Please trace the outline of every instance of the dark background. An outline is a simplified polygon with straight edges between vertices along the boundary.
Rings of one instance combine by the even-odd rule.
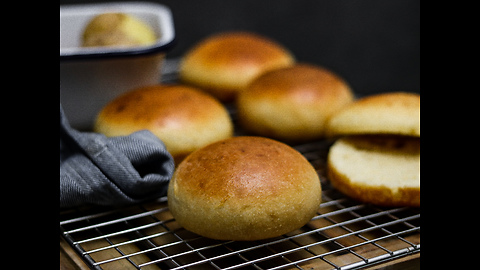
[[[325,66],[347,80],[357,94],[363,95],[381,92],[403,91],[420,93],[420,0],[414,0],[203,0],[150,0],[167,5],[171,8],[174,18],[177,43],[167,54],[167,58],[179,58],[195,43],[209,35],[220,31],[239,30],[253,31],[271,38],[287,47],[296,57],[297,61]],[[61,0],[60,4],[92,3],[97,1],[73,0]]]

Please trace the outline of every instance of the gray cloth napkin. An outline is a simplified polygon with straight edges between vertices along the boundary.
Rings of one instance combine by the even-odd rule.
[[[60,105],[60,208],[77,206],[85,204],[110,205],[121,205],[138,202],[166,195],[168,183],[174,171],[174,160],[167,151],[163,142],[151,133],[145,130],[134,133],[128,136],[112,137],[108,138],[100,134],[89,132],[80,132],[70,127],[70,126]]]

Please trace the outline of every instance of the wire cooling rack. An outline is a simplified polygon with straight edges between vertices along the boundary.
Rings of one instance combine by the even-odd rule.
[[[222,241],[205,238],[188,231],[181,227],[170,213],[166,197],[144,203],[121,208],[93,207],[81,207],[60,211],[60,234],[79,256],[93,269],[265,269],[357,269],[415,254],[420,252],[420,208],[386,208],[357,202],[345,196],[331,187],[325,173],[326,158],[331,142],[322,140],[292,146],[304,155],[316,170],[319,175],[322,186],[322,202],[316,214],[311,221],[301,228],[279,237],[258,241]],[[176,62],[173,62],[172,72],[166,72],[165,80],[176,80]],[[235,107],[227,106],[235,123],[236,121]],[[235,135],[244,135],[241,130],[237,126]]]
[[[165,197],[145,203],[122,208],[86,207],[65,210],[60,213],[60,233],[65,239],[91,268],[98,269],[265,269],[356,269],[420,252],[420,208],[386,208],[360,203],[350,199],[331,187],[325,175],[325,160],[330,143],[326,140],[293,146],[305,156],[316,169],[320,177],[322,185],[322,202],[316,214],[308,224],[299,229],[279,237],[253,242],[220,241],[205,238],[183,229],[175,220],[171,214]]]

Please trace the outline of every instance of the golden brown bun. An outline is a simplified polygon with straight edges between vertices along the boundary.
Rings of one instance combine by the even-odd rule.
[[[244,88],[253,78],[268,70],[288,66],[294,63],[294,58],[290,52],[280,45],[273,41],[262,36],[256,34],[245,32],[225,32],[208,37],[190,49],[184,56],[181,62],[179,74],[182,81],[201,88],[223,101],[233,100],[237,92]]]
[[[248,85],[244,91],[240,92],[237,99],[238,115],[240,122],[247,129],[257,134],[278,139],[295,141],[319,138],[324,135],[325,123],[329,116],[353,101],[354,96],[348,84],[341,78],[325,68],[304,64],[296,65],[267,72],[258,77]]]
[[[337,140],[329,151],[327,162],[327,172],[329,179],[334,187],[346,195],[363,202],[386,206],[420,206],[420,138],[410,137],[362,136],[348,136]]]
[[[151,27],[135,17],[131,15],[123,13],[104,13],[96,16],[87,24],[82,36],[82,46],[90,47],[93,46],[131,46],[150,45],[156,42],[156,35]]]
[[[361,134],[389,134],[415,136],[420,137],[420,95],[413,93],[394,92],[396,93],[390,93],[378,94],[359,99],[332,116],[327,127],[327,134],[331,136]]]
[[[315,215],[321,201],[321,188],[319,178],[314,168],[299,152],[284,144],[270,139],[259,137],[234,137],[207,146],[190,154],[177,168],[169,184],[168,195],[169,208],[180,225],[189,230],[203,236],[215,239],[230,240],[256,240],[279,236],[303,226]]]
[[[165,143],[167,149],[177,162],[193,151],[213,142],[231,137],[233,133],[233,125],[227,110],[214,98],[194,88],[180,85],[154,85],[136,89],[128,92],[107,104],[98,115],[94,126],[94,130],[107,136],[116,136],[127,135],[133,132],[145,129],[149,130]]]

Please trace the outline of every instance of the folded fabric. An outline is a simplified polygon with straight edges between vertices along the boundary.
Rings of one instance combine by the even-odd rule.
[[[166,195],[168,184],[174,170],[174,164],[173,159],[167,151],[163,142],[150,132],[146,130],[133,133],[128,136],[112,137],[108,138],[101,134],[90,132],[80,132],[70,127],[70,126],[60,105],[60,208],[77,206],[85,204],[110,205],[120,205],[138,202]]]

